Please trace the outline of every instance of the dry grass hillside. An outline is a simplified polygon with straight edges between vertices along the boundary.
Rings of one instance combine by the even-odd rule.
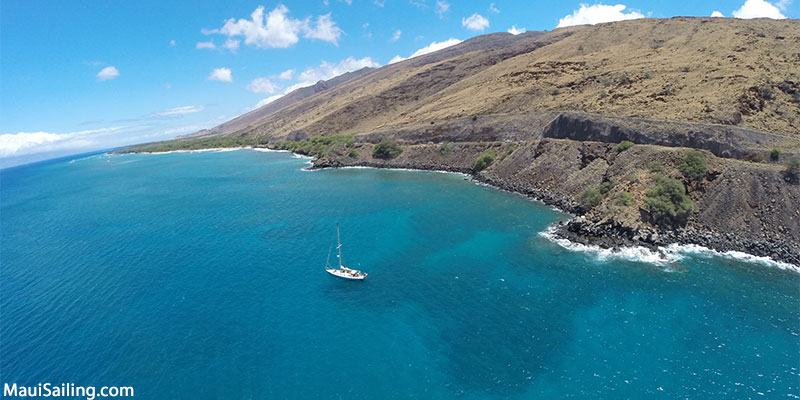
[[[744,20],[717,18],[674,18],[670,19],[646,19],[558,29],[547,33],[534,32],[516,37],[504,34],[493,34],[491,44],[466,53],[456,52],[449,58],[439,55],[434,63],[412,59],[370,72],[259,119],[234,134],[283,136],[300,129],[312,136],[345,133],[367,133],[382,129],[447,120],[474,115],[511,114],[550,111],[579,111],[614,116],[731,125],[796,138],[800,137],[800,20]],[[486,40],[479,37],[465,43]]]

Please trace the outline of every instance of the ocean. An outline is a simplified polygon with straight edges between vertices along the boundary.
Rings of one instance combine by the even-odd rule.
[[[462,175],[434,172],[364,169],[305,171],[308,161],[287,153],[240,150],[167,154],[91,155],[5,169],[0,172],[0,382],[34,387],[40,383],[133,387],[137,399],[379,399],[704,398],[799,398],[800,389],[800,272],[791,266],[734,253],[720,254],[694,247],[668,248],[666,260],[636,249],[613,253],[552,240],[546,228],[570,216],[518,195],[479,185]],[[370,274],[364,283],[340,280],[323,271],[339,223],[341,228],[344,264]]]

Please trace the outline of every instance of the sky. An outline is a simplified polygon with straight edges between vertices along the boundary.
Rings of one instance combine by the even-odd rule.
[[[118,1],[85,1],[1,0],[0,5],[0,168],[89,151],[166,139],[216,125],[269,102],[297,88],[365,67],[377,67],[442,48],[484,33],[507,32],[516,34],[529,30],[551,30],[558,27],[637,18],[663,18],[677,16],[720,16],[742,18],[800,18],[800,7],[791,0],[675,1],[577,2],[419,0],[328,0],[271,2],[234,0],[160,1],[140,0]]]

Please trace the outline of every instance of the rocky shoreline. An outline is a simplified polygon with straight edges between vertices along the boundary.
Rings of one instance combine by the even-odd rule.
[[[596,221],[587,218],[580,205],[565,195],[535,188],[503,179],[493,178],[469,168],[451,166],[444,164],[435,165],[409,162],[397,163],[360,161],[344,163],[336,159],[314,159],[312,169],[338,168],[347,167],[398,168],[426,171],[441,171],[466,174],[476,181],[501,190],[520,194],[573,215],[571,219],[557,223],[552,231],[555,236],[575,243],[597,246],[603,249],[616,249],[639,246],[658,252],[660,248],[673,244],[701,246],[719,252],[737,251],[760,257],[767,257],[776,261],[787,263],[800,267],[800,252],[786,243],[756,241],[740,236],[733,232],[722,234],[695,228],[681,228],[669,230],[652,227],[645,229],[634,229],[612,220],[608,221]]]

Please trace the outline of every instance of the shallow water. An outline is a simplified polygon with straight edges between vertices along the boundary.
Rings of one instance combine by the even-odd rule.
[[[34,385],[40,382],[133,386],[141,399],[344,398],[650,398],[796,398],[800,393],[800,275],[795,271],[708,254],[684,253],[679,262],[660,265],[565,248],[541,235],[551,223],[568,217],[525,198],[477,185],[455,174],[365,169],[302,171],[307,162],[285,153],[244,151],[96,156],[1,170],[0,195],[0,368],[3,382]],[[370,273],[366,282],[341,281],[323,272],[338,220],[342,229],[345,264]]]

